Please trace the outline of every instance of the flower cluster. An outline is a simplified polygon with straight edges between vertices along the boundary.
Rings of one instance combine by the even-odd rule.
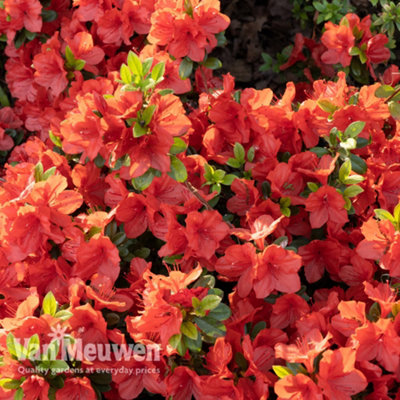
[[[149,398],[149,394],[180,400],[258,400],[361,399],[371,400],[400,398],[400,263],[400,93],[398,71],[393,65],[384,75],[385,82],[357,87],[348,83],[342,70],[331,81],[315,80],[306,95],[290,81],[279,99],[269,88],[236,90],[233,76],[212,74],[219,62],[208,54],[219,44],[230,20],[220,12],[218,0],[79,0],[70,1],[5,0],[0,3],[0,30],[5,40],[6,78],[10,100],[0,111],[0,148],[8,157],[0,172],[0,399],[122,399]],[[328,22],[320,44],[315,44],[315,61],[348,66],[355,54],[370,67],[389,58],[384,35],[371,35],[368,18],[347,15],[339,26]],[[300,57],[305,38],[298,35],[296,58]]]
[[[291,53],[288,59],[284,64],[280,65],[280,70],[285,70],[301,60],[306,62],[307,58],[303,52],[305,48],[310,54],[310,59],[308,64],[312,67],[317,67],[323,75],[332,78],[335,73],[333,66],[337,66],[348,70],[357,81],[361,83],[365,83],[369,80],[368,72],[373,79],[377,79],[373,65],[381,64],[389,60],[390,56],[390,49],[384,46],[390,41],[384,33],[371,33],[371,18],[369,15],[361,20],[356,14],[351,13],[344,16],[338,25],[331,22],[327,22],[319,43],[313,39],[304,37],[301,33],[296,34],[295,43]],[[309,67],[303,72],[309,80],[313,81]]]

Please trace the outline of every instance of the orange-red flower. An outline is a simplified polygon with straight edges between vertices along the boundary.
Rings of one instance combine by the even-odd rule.
[[[352,395],[356,394],[365,389],[368,383],[366,378],[359,370],[355,368],[355,358],[356,354],[355,350],[348,347],[344,347],[336,350],[328,350],[324,353],[321,361],[320,362],[319,371],[317,375],[318,379],[318,385],[322,390],[324,394],[327,398],[334,398],[340,400],[350,400]]]
[[[325,25],[325,29],[326,29],[321,38],[321,42],[326,46],[327,50],[321,57],[322,61],[328,64],[340,64],[345,67],[349,66],[351,61],[352,56],[349,53],[355,42],[355,39],[352,31],[350,27],[344,24],[340,25],[336,25],[331,22],[327,22]]]
[[[305,375],[300,373],[296,375],[288,375],[284,377],[275,383],[274,390],[277,395],[279,400],[323,400],[323,396],[321,390],[317,385],[312,379]]]
[[[201,213],[195,211],[191,212],[187,215],[186,222],[186,229],[185,234],[188,241],[188,253],[196,257],[209,259],[213,256],[220,245],[220,242],[225,238],[229,231],[227,224],[222,220],[222,216],[216,211],[211,211],[207,210]]]
[[[321,187],[315,192],[310,194],[310,195],[306,201],[306,210],[310,212],[310,222],[312,228],[320,228],[327,222],[340,227],[344,225],[348,220],[347,212],[344,208],[345,202],[341,194],[337,192],[335,188],[327,185]]]
[[[301,266],[301,257],[292,251],[284,249],[282,247],[274,245],[270,245],[259,255],[259,259],[255,274],[253,287],[257,298],[264,298],[270,295],[273,290],[277,290],[286,293],[294,293],[300,289],[300,280],[297,273]]]
[[[86,377],[81,378],[67,378],[64,383],[64,386],[60,389],[56,391],[56,400],[60,400],[81,399],[94,400],[97,398],[95,392],[90,383],[90,380]]]

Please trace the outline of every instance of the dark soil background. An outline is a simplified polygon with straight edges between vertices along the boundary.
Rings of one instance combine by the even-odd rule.
[[[262,72],[258,70],[264,62],[261,54],[265,52],[275,58],[276,54],[292,43],[295,33],[301,30],[299,21],[292,14],[293,5],[290,0],[221,0],[221,12],[230,17],[231,23],[226,32],[227,43],[224,48],[216,50],[215,54],[222,60],[224,73],[229,72],[235,77],[236,87],[254,87],[259,90],[265,88],[278,89],[283,85],[284,79],[271,71]]]
[[[234,76],[237,88],[254,87],[259,90],[268,87],[279,93],[284,89],[287,81],[296,79],[288,70],[278,74],[272,71],[260,72],[260,68],[264,63],[261,53],[267,53],[275,59],[277,53],[282,51],[286,46],[293,44],[295,33],[302,32],[304,36],[312,37],[312,26],[304,29],[300,26],[300,21],[292,14],[293,4],[292,0],[221,0],[221,12],[230,17],[231,23],[226,32],[227,43],[225,47],[215,50],[213,54],[223,62],[222,73],[230,72]],[[355,9],[355,13],[362,17],[372,13],[373,9],[368,0],[352,0],[351,3]],[[400,57],[400,52],[397,48],[397,64]],[[320,32],[315,36],[320,38]]]

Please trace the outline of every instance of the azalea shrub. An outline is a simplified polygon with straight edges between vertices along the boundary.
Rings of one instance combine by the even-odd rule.
[[[385,5],[386,13],[378,19],[375,14],[372,19],[370,14],[362,18],[352,13],[346,13],[335,23],[332,19],[332,12],[337,17],[340,13],[330,10],[339,7],[347,9],[348,5],[341,5],[340,0],[329,3],[324,0],[324,5],[327,9],[326,19],[323,10],[318,7],[318,2],[314,1],[315,10],[317,21],[327,20],[321,32],[314,27],[312,37],[308,37],[300,32],[296,34],[294,44],[287,47],[277,55],[277,60],[273,59],[271,55],[263,53],[264,64],[260,68],[261,72],[271,69],[276,72],[290,69],[300,81],[306,80],[310,83],[323,77],[332,79],[339,71],[343,71],[359,84],[368,84],[377,80],[376,69],[380,64],[385,63],[390,59],[396,59],[395,54],[390,50],[395,48],[399,32],[395,32],[394,27],[400,25],[400,9],[392,3]],[[397,66],[393,65],[392,67],[398,72]],[[382,28],[377,22],[381,21]]]
[[[230,22],[216,0],[5,0],[0,2],[0,22],[5,78],[0,94],[0,147],[3,164],[0,171],[0,399],[81,399],[264,400],[400,399],[400,75],[397,65],[386,65],[390,55],[385,34],[370,31],[370,19],[347,13],[339,24],[327,22],[320,43],[297,34],[295,47],[285,68],[307,59],[302,47],[310,49],[312,65],[320,67],[320,78],[306,71],[310,84],[287,82],[285,92],[278,97],[269,89],[235,89],[234,76],[215,73],[222,63],[211,52],[224,43],[224,33]],[[345,73],[355,60],[364,68],[370,83],[361,87]],[[385,73],[375,73],[377,64],[385,64]]]

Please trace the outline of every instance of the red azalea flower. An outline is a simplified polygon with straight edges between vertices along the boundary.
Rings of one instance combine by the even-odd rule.
[[[75,399],[96,400],[97,398],[95,392],[90,383],[90,380],[86,377],[81,378],[67,378],[64,382],[64,386],[56,391],[56,400],[71,400]]]
[[[350,27],[345,25],[336,25],[331,22],[327,22],[325,25],[325,29],[326,29],[321,38],[321,42],[326,46],[327,50],[321,57],[322,61],[328,64],[336,64],[340,63],[344,68],[350,65],[352,57],[349,53],[355,42],[355,39],[352,31]]]
[[[327,350],[323,355],[317,376],[318,380],[318,385],[322,390],[325,396],[331,399],[344,400],[350,400],[352,395],[356,394],[364,390],[368,383],[366,378],[359,370],[355,368],[355,358],[356,354],[355,350],[348,347],[344,347],[336,350]]]
[[[345,202],[341,194],[337,192],[335,188],[327,185],[321,187],[315,192],[310,194],[310,195],[306,201],[306,210],[310,212],[310,222],[313,229],[322,227],[326,222],[330,222],[331,224],[341,226],[345,224],[348,220],[347,212],[344,208]]]

